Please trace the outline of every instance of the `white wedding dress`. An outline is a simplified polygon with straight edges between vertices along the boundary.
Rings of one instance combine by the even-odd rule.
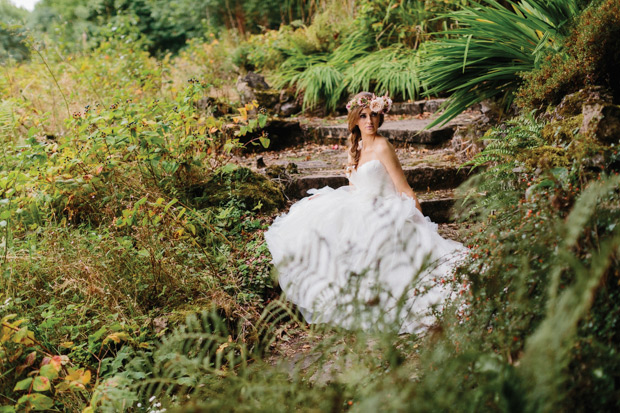
[[[352,185],[335,189],[328,187],[307,191],[315,196],[305,198],[294,204],[287,214],[277,217],[265,235],[279,278],[279,282],[287,298],[297,305],[308,323],[328,323],[350,329],[396,329],[401,333],[421,332],[436,321],[432,311],[442,306],[452,291],[445,282],[456,264],[465,255],[465,249],[460,243],[442,238],[437,232],[437,226],[416,209],[414,199],[398,194],[388,173],[379,159],[362,164],[348,179]]]

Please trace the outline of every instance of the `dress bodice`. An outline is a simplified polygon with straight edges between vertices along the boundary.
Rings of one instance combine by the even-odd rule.
[[[349,180],[353,185],[355,189],[372,195],[392,195],[396,194],[396,189],[392,180],[386,169],[380,161],[375,159],[365,163],[352,171],[349,177]]]

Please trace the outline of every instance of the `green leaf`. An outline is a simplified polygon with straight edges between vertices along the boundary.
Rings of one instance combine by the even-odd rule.
[[[261,144],[264,148],[268,148],[270,144],[270,139],[266,137],[262,136],[258,138]]]
[[[258,116],[258,120],[260,128],[264,128],[266,125],[268,118],[268,116],[263,114],[259,114]]]
[[[196,227],[191,223],[187,223],[186,225],[187,227],[193,235],[196,235]]]
[[[52,363],[42,366],[39,372],[40,375],[45,377],[51,380],[56,379],[58,376],[58,370]]]
[[[13,390],[13,391],[28,390],[33,380],[33,378],[31,377],[29,377],[25,379],[20,381],[17,383],[16,384]]]
[[[143,197],[134,204],[134,209],[135,209],[145,203],[146,203],[147,199],[147,197]]]
[[[39,129],[35,127],[30,127],[28,131],[28,138],[32,138],[38,131],[39,133]]]
[[[18,401],[18,405],[29,403],[33,410],[47,410],[53,407],[54,403],[52,399],[42,394],[38,393],[34,393],[22,396]]]
[[[164,208],[164,212],[167,212],[171,206],[173,206],[177,201],[178,203],[178,199],[174,198],[169,203],[168,202]]]
[[[50,380],[46,377],[42,376],[37,376],[34,378],[33,389],[33,390],[39,392],[43,392],[49,390],[50,390],[51,386]]]

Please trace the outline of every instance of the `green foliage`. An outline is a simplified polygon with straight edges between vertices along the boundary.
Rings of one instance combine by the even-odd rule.
[[[45,34],[54,38],[58,45],[73,50],[83,50],[96,43],[91,36],[96,29],[96,23],[90,20],[94,11],[90,7],[90,2],[82,0],[77,1],[67,0],[42,0],[36,4],[28,19],[27,26],[32,29],[37,37],[41,36]]]
[[[223,27],[237,30],[241,33],[255,33],[263,28],[276,29],[282,24],[289,23],[298,20],[308,22],[323,2],[319,0],[306,1],[302,0],[287,0],[283,1],[273,0],[205,0],[205,10],[210,26],[219,29]]]
[[[346,80],[348,86],[347,90],[351,93],[361,90],[375,90],[381,93],[387,92],[393,99],[408,100],[415,100],[423,89],[418,71],[420,66],[419,53],[402,45],[398,45],[372,52],[354,62],[345,72]]]
[[[253,114],[254,102],[238,109],[238,115],[214,115],[211,78],[220,85],[226,80],[215,79],[225,62],[203,70],[191,69],[187,62],[198,65],[222,52],[227,46],[214,40],[204,45],[193,44],[187,52],[172,60],[155,61],[138,43],[126,40],[135,34],[127,25],[88,55],[63,55],[37,42],[34,49],[39,62],[5,68],[8,76],[0,78],[0,88],[5,98],[0,105],[0,132],[3,146],[0,163],[0,314],[17,314],[49,356],[62,356],[71,360],[46,391],[38,376],[38,363],[25,371],[16,371],[28,353],[12,344],[0,358],[3,365],[0,381],[0,404],[48,406],[47,396],[59,410],[81,411],[92,396],[92,384],[121,371],[131,349],[145,349],[187,312],[213,307],[232,320],[243,318],[247,324],[258,318],[260,309],[274,296],[266,247],[262,238],[267,219],[259,213],[262,208],[273,208],[281,190],[241,170],[228,175],[219,172],[244,145],[241,140],[268,146],[269,140],[259,132],[267,123],[266,113]],[[221,185],[209,194],[219,202],[198,202],[190,190],[214,182],[216,175]],[[77,392],[67,390],[80,370],[94,378]],[[251,184],[260,186],[262,199],[236,190]],[[168,81],[171,72],[194,74],[178,83]],[[16,384],[30,377],[29,388],[13,391]],[[65,97],[66,107],[56,107]]]
[[[268,306],[260,320],[249,328],[237,327],[212,313],[188,318],[187,326],[172,332],[154,351],[135,355],[123,370],[98,387],[93,404],[114,412],[150,402],[182,410],[285,411],[309,409],[364,411],[547,411],[552,409],[586,411],[594,404],[601,411],[614,411],[618,406],[614,397],[618,360],[617,308],[620,237],[616,223],[620,217],[617,172],[608,177],[595,171],[580,158],[581,150],[566,150],[567,166],[562,168],[527,162],[541,147],[561,147],[566,141],[549,142],[541,132],[549,125],[525,115],[489,132],[490,143],[472,164],[487,167],[462,189],[468,194],[460,212],[471,224],[468,240],[472,252],[457,272],[455,282],[461,296],[443,312],[441,328],[422,338],[412,335],[395,337],[388,333],[370,334],[315,328],[309,333],[320,341],[310,352],[297,354],[279,366],[264,363],[264,350],[291,330],[297,318],[279,302]],[[612,173],[618,155],[609,147],[599,168]]]
[[[13,59],[18,62],[25,60],[29,57],[29,52],[28,47],[24,44],[25,36],[24,30],[22,26],[28,16],[28,12],[24,9],[15,6],[7,0],[0,0],[0,63],[4,62],[8,59]]]
[[[615,102],[620,98],[620,80],[615,72],[620,62],[620,28],[620,5],[615,0],[594,1],[574,23],[569,34],[562,44],[562,53],[547,52],[539,66],[534,70],[523,73],[524,83],[517,93],[518,98],[517,103],[522,107],[539,109],[551,105],[557,105],[564,96],[590,85],[606,86],[613,93]]]
[[[270,220],[259,212],[282,204],[280,190],[244,168],[231,167],[231,156],[247,141],[268,146],[268,139],[259,133],[268,118],[251,104],[238,108],[236,116],[218,115],[212,106],[232,78],[228,39],[193,42],[175,58],[151,59],[135,13],[116,18],[117,26],[103,26],[91,55],[67,55],[45,42],[30,42],[38,62],[6,67],[0,82],[0,135],[3,147],[0,164],[0,396],[1,412],[33,408],[69,411],[123,411],[173,409],[184,411],[485,411],[618,411],[617,385],[620,357],[617,313],[620,296],[618,150],[577,134],[580,116],[547,125],[529,114],[488,132],[486,147],[472,163],[480,171],[464,188],[460,216],[466,220],[471,253],[453,280],[460,295],[442,314],[441,325],[424,336],[347,332],[327,328],[299,329],[296,313],[278,300],[272,283],[269,253],[261,235]],[[424,51],[413,49],[445,20],[428,21],[434,2],[367,2],[359,14],[371,25],[357,31],[336,16],[320,15],[306,28],[265,33],[273,46],[258,50],[246,63],[263,67],[280,52],[288,56],[282,72],[288,84],[307,94],[306,107],[325,101],[335,108],[346,93],[372,87],[411,99],[425,86],[415,70]],[[278,364],[269,352],[274,343],[287,350],[298,344],[296,333],[320,344]],[[537,3],[526,11],[550,26],[544,15],[569,16],[553,2]],[[532,22],[522,22],[532,42],[553,49],[560,44],[530,31]],[[423,31],[412,30],[411,7],[419,11]],[[160,31],[173,37],[170,25]],[[507,19],[519,14],[500,12]],[[458,68],[464,68],[462,49]]]
[[[281,50],[287,57],[277,72],[276,85],[294,88],[304,96],[303,105],[305,109],[315,108],[321,101],[328,110],[333,110],[350,94],[354,94],[362,90],[376,90],[380,93],[386,92],[403,99],[416,99],[424,88],[424,84],[420,79],[420,63],[418,47],[431,38],[431,31],[443,26],[446,19],[434,19],[439,11],[453,10],[460,2],[434,2],[381,0],[383,1],[364,1],[356,8],[355,18],[348,17],[338,24],[325,25],[323,18],[333,13],[329,8],[317,16],[311,26],[296,30],[290,36],[290,43]]]
[[[284,197],[280,189],[271,181],[267,178],[254,172],[247,168],[239,167],[233,164],[228,164],[217,170],[209,180],[201,187],[194,187],[190,190],[195,194],[194,203],[202,207],[211,206],[219,206],[224,207],[232,201],[239,204],[243,209],[252,210],[259,210],[263,212],[272,212],[284,206]]]
[[[37,4],[30,20],[30,25],[38,31],[49,35],[73,51],[87,49],[96,45],[106,37],[106,28],[117,29],[130,21],[133,28],[143,38],[150,53],[161,57],[169,52],[176,53],[191,39],[203,39],[209,32],[218,33],[226,29],[237,31],[243,35],[247,33],[256,33],[265,28],[276,29],[282,24],[291,22],[298,19],[309,21],[322,2],[314,1],[288,0],[284,2],[273,0],[256,1],[224,0],[178,1],[173,4],[163,1],[98,0],[94,2],[77,2],[62,0],[43,0]]]
[[[1,319],[0,342],[0,365],[3,369],[3,373],[0,379],[1,399],[4,405],[10,406],[8,411],[38,411],[51,409],[57,403],[66,406],[77,404],[86,392],[86,388],[91,386],[91,371],[83,368],[77,368],[72,360],[65,355],[56,354],[47,348],[35,338],[35,333],[25,325],[26,320],[22,319],[15,320],[16,314],[9,314]],[[6,379],[12,376],[16,378],[15,383]],[[2,307],[6,309],[11,303],[7,301]]]
[[[446,28],[446,20],[440,16],[444,13],[468,4],[467,0],[430,1],[410,0],[399,1],[393,0],[363,0],[357,5],[358,11],[355,24],[357,32],[366,32],[373,36],[379,48],[389,47],[395,44],[402,44],[409,48],[416,49],[423,43],[432,39],[433,33]]]
[[[279,49],[279,45],[282,41],[280,32],[272,30],[259,35],[250,35],[248,39],[241,42],[232,54],[232,60],[234,64],[247,71],[264,70],[272,70],[278,67],[282,61],[283,57]]]
[[[579,12],[578,4],[575,0],[567,1],[535,1],[507,2],[512,10],[493,0],[486,0],[480,3],[473,3],[449,15],[459,26],[443,33],[446,38],[428,45],[422,58],[424,64],[419,73],[424,73],[422,81],[430,85],[427,94],[451,93],[445,111],[432,125],[445,123],[470,106],[490,98],[500,98],[505,107],[509,107],[521,82],[519,74],[537,68],[545,51],[559,49],[564,35],[568,32],[568,25]]]

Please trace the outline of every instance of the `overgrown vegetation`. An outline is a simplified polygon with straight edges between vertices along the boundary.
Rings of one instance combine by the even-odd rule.
[[[3,149],[0,164],[0,405],[0,411],[45,410],[78,411],[292,411],[618,411],[619,389],[620,213],[618,142],[597,139],[596,133],[584,129],[583,94],[575,94],[554,110],[565,94],[589,85],[602,86],[617,101],[617,84],[612,72],[618,57],[616,1],[598,0],[587,6],[582,2],[381,2],[303,2],[305,24],[289,25],[239,41],[238,32],[223,32],[189,42],[176,56],[152,57],[152,44],[131,14],[118,14],[117,26],[102,24],[96,42],[79,53],[65,54],[72,49],[26,33],[21,43],[32,57],[19,65],[10,60],[0,78],[0,133]],[[477,172],[461,190],[463,201],[458,212],[471,253],[452,281],[460,294],[442,314],[439,326],[422,337],[300,327],[295,311],[277,299],[262,233],[284,200],[278,186],[229,161],[246,133],[258,137],[249,144],[269,144],[260,131],[269,118],[252,103],[240,106],[231,90],[236,68],[271,70],[271,77],[303,94],[307,109],[324,102],[336,109],[345,95],[364,89],[384,90],[403,99],[415,99],[421,91],[457,93],[447,117],[484,96],[519,94],[519,103],[529,111],[487,132],[481,153],[470,162]],[[295,366],[270,359],[272,346],[301,334],[312,347]],[[423,56],[429,56],[427,73],[418,72]],[[550,108],[542,118],[536,110]]]
[[[519,90],[518,101],[521,106],[540,109],[545,109],[545,105],[557,105],[564,96],[587,86],[597,85],[607,87],[612,93],[617,104],[620,99],[620,81],[615,74],[615,69],[620,62],[620,55],[618,51],[620,47],[620,6],[616,1],[595,1],[578,19],[563,45],[563,53],[547,53],[537,69],[523,74],[524,79],[528,82]]]
[[[89,57],[64,58],[45,48],[35,50],[41,62],[7,68],[7,76],[0,85],[6,97],[0,108],[3,149],[0,172],[2,247],[2,335],[0,349],[2,404],[21,409],[45,409],[80,410],[87,406],[94,385],[113,372],[108,366],[122,347],[147,348],[187,313],[214,308],[231,320],[244,320],[246,330],[258,319],[263,305],[275,295],[269,278],[268,253],[262,242],[261,231],[269,220],[262,213],[284,205],[280,188],[249,170],[240,170],[229,163],[233,152],[241,148],[240,137],[253,131],[258,137],[254,143],[269,143],[259,132],[268,118],[251,103],[236,110],[236,114],[214,116],[210,90],[219,81],[209,69],[199,77],[185,78],[184,85],[167,82],[168,71],[180,73],[187,67],[183,55],[173,62],[159,62],[116,38],[105,42]],[[197,55],[205,48],[217,49],[217,42],[194,47]]]

